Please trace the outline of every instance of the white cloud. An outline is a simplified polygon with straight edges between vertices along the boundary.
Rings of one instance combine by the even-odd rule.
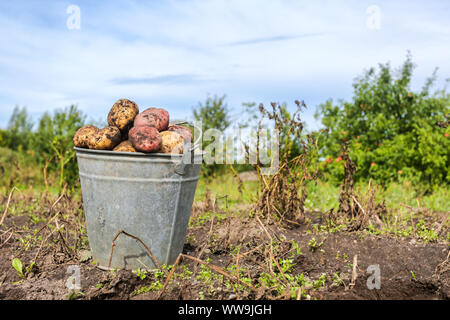
[[[81,15],[81,29],[71,31],[66,28],[65,20],[68,16],[62,3],[51,7],[34,7],[29,13],[26,6],[0,14],[0,36],[8,45],[0,47],[0,111],[0,126],[2,126],[16,104],[23,105],[36,114],[74,103],[94,118],[105,115],[114,101],[122,97],[129,97],[144,106],[163,105],[178,118],[190,116],[191,107],[205,98],[207,93],[227,94],[230,106],[238,106],[245,101],[268,102],[272,100],[292,102],[296,99],[305,99],[311,110],[329,97],[346,98],[350,97],[352,79],[367,68],[390,60],[395,67],[403,62],[408,48],[412,51],[413,59],[419,66],[415,75],[414,85],[420,87],[436,66],[440,66],[441,79],[449,76],[450,66],[448,58],[450,26],[441,3],[424,4],[407,2],[395,3],[378,1],[381,12],[381,30],[369,30],[366,25],[366,8],[373,3],[328,1],[324,3],[291,1],[212,1],[133,2],[98,4],[80,1]],[[33,12],[42,19],[31,19]],[[312,111],[306,116],[313,123]]]

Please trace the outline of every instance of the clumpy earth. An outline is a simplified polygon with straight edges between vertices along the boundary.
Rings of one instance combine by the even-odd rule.
[[[0,299],[237,299],[450,299],[450,268],[448,244],[439,242],[423,243],[417,239],[377,235],[363,231],[355,232],[327,232],[317,228],[323,218],[323,214],[316,212],[306,213],[310,222],[302,225],[282,225],[249,216],[246,207],[235,212],[219,210],[209,211],[202,210],[203,204],[197,202],[194,206],[183,252],[187,257],[181,258],[172,275],[170,266],[163,266],[161,270],[118,270],[106,271],[99,269],[90,254],[84,223],[81,202],[64,196],[55,205],[54,201],[22,197],[23,203],[35,203],[18,210],[19,203],[13,201],[0,230]],[[80,288],[69,287],[74,268],[79,268]],[[14,257],[22,261],[22,273],[18,272],[12,265]],[[374,270],[379,270],[379,288],[374,288],[376,284]],[[5,208],[6,198],[1,198],[0,202]]]

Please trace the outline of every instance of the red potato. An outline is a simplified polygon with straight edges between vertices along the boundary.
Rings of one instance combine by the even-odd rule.
[[[139,127],[144,126],[155,127],[159,131],[163,131],[167,129],[169,122],[169,113],[165,110],[161,108],[148,108],[136,116],[134,120],[134,127]]]
[[[158,131],[155,127],[145,126],[141,126],[137,127],[130,128],[129,135],[129,140],[133,146],[137,151],[146,152],[155,152],[159,151],[161,147],[162,141],[161,137]]]
[[[169,124],[167,131],[173,131],[179,133],[183,138],[185,142],[192,142],[193,135],[191,130],[187,127],[180,125],[173,124]]]

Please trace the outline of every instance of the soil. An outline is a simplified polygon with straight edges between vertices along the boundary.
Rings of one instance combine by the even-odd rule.
[[[342,232],[328,233],[312,231],[311,226],[284,227],[277,224],[266,224],[266,233],[256,219],[223,214],[221,218],[220,213],[202,224],[189,226],[183,253],[201,259],[221,268],[234,264],[236,260],[232,249],[241,246],[239,253],[251,252],[239,260],[239,267],[244,268],[251,279],[256,279],[268,264],[269,234],[277,244],[277,257],[287,256],[293,249],[292,239],[301,248],[302,254],[295,255],[293,267],[289,272],[293,275],[303,274],[306,279],[316,280],[323,274],[327,275],[325,283],[317,288],[305,287],[302,298],[325,299],[450,299],[449,246],[444,243],[421,243],[415,239],[378,236],[361,232]],[[95,266],[86,249],[74,253],[67,249],[61,241],[53,241],[53,245],[40,247],[38,243],[27,248],[23,242],[27,234],[32,234],[33,230],[45,227],[45,222],[34,224],[28,215],[6,217],[0,232],[0,299],[157,299],[161,288],[138,294],[138,290],[153,285],[157,280],[156,274],[149,273],[143,280],[130,270],[104,271]],[[160,298],[167,299],[284,299],[292,297],[274,292],[273,288],[262,287],[255,291],[247,290],[234,291],[219,281],[206,282],[197,276],[201,268],[193,260],[183,259],[181,265],[194,273],[190,277],[178,278],[166,288]],[[74,265],[79,267],[81,288],[70,292],[66,285]],[[12,265],[12,260],[16,257],[22,261],[25,269],[37,255],[36,263],[22,280]],[[367,268],[378,264],[380,272],[380,288],[369,289],[367,284],[372,274]],[[10,233],[16,226],[20,226],[20,232]],[[333,281],[334,275],[338,275],[340,280]],[[310,212],[310,219],[316,219]],[[165,279],[159,279],[162,285]]]

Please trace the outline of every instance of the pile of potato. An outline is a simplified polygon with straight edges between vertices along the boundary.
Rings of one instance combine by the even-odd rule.
[[[139,113],[139,109],[136,103],[127,99],[119,99],[112,107],[108,115],[108,126],[102,129],[89,125],[79,128],[72,139],[76,147],[103,150],[107,150],[127,152],[143,152],[150,153],[154,152],[183,154],[184,142],[192,142],[192,133],[190,129],[184,126],[169,123],[169,113],[165,110],[161,108],[149,108]]]

